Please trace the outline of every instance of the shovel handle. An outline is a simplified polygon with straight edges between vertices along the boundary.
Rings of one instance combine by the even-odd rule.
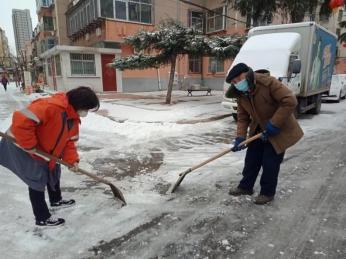
[[[210,162],[215,160],[232,151],[231,148],[229,148],[216,155],[201,163],[192,167],[191,168],[190,172],[191,172],[201,167]],[[257,139],[259,139],[261,137],[262,133],[259,133],[247,139],[239,144],[239,146],[246,145]]]
[[[98,182],[101,182],[110,186],[112,190],[114,195],[120,199],[123,203],[124,204],[126,204],[126,202],[123,195],[120,190],[116,187],[109,181],[103,178],[97,176],[87,171],[80,168],[76,171],[87,176],[93,179]],[[73,167],[73,165],[69,163],[68,163],[61,159],[55,156],[40,150],[35,149],[35,154],[47,159],[48,160],[53,160],[60,164],[61,164],[69,168]],[[0,136],[9,140],[13,142],[14,143],[16,142],[14,138],[6,133],[0,132]]]

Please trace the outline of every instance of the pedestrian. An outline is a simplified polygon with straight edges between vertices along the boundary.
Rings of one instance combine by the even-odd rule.
[[[55,163],[53,160],[47,161],[35,154],[36,149],[38,149],[60,158],[74,166],[69,169],[73,171],[78,170],[79,157],[77,151],[75,143],[78,139],[79,131],[80,118],[86,116],[90,110],[96,111],[99,107],[99,99],[93,90],[88,87],[79,87],[64,93],[57,93],[50,97],[34,100],[27,108],[13,112],[12,125],[6,133],[16,139],[16,146],[13,142],[3,138],[0,143],[0,164],[12,171],[29,186],[29,196],[37,226],[54,226],[63,224],[66,221],[62,218],[52,218],[45,200],[45,187],[47,186],[48,194],[51,207],[55,207],[70,206],[75,204],[75,199],[68,200],[62,199],[60,184],[60,178],[61,170],[60,165]]]
[[[6,92],[7,90],[7,86],[9,82],[5,74],[2,76],[1,82],[5,90]]]
[[[262,132],[261,138],[247,145],[247,148],[242,176],[243,175],[238,187],[230,189],[229,194],[234,196],[243,195],[252,195],[254,185],[260,170],[262,167],[262,173],[260,181],[261,188],[259,195],[255,198],[254,203],[260,205],[265,204],[273,200],[275,196],[281,162],[283,161],[285,150],[300,140],[303,136],[303,132],[293,114],[297,105],[297,100],[294,94],[284,85],[280,81],[266,73],[256,73],[244,63],[239,63],[232,68],[227,75],[226,82],[232,84],[226,93],[226,98],[237,98],[237,136],[232,147],[232,151],[236,152],[246,148],[239,144],[244,141],[247,135],[252,136]]]

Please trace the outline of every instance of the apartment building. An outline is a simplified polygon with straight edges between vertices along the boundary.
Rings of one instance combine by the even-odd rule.
[[[9,49],[8,40],[4,30],[0,28],[0,68],[4,69],[5,70],[9,68],[12,68],[13,64]]]
[[[32,23],[30,13],[31,12],[27,9],[23,10],[17,9],[12,9],[12,20],[14,32],[17,55],[19,55],[21,50],[25,49],[25,44],[26,42],[31,40],[32,34]]]
[[[152,30],[163,20],[169,18],[177,19],[187,26],[192,26],[202,30],[211,35],[215,34],[219,35],[237,33],[244,33],[245,27],[245,19],[220,0],[210,1],[196,0],[186,4],[186,1],[174,0],[76,0],[70,2],[66,10],[67,35],[69,39],[69,45],[58,45],[41,54],[46,64],[47,83],[57,89],[66,90],[76,86],[76,84],[84,84],[92,87],[97,91],[119,91],[132,92],[157,90],[166,88],[169,77],[169,66],[165,66],[158,69],[134,70],[119,71],[107,66],[114,58],[134,54],[134,50],[128,46],[124,45],[124,37],[132,35],[141,30]],[[186,56],[178,60],[176,70],[176,88],[180,88],[187,84],[205,85],[215,89],[222,89],[225,74],[231,61],[220,61],[213,58],[190,58]],[[226,15],[235,19],[226,18]]]

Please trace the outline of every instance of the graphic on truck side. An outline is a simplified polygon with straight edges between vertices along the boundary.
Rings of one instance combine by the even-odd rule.
[[[321,29],[317,28],[313,43],[312,56],[314,57],[313,62],[311,68],[310,79],[310,83],[308,86],[309,92],[321,89],[328,88],[331,82],[331,78],[333,71],[334,62],[331,61],[335,59],[335,39],[327,33]]]

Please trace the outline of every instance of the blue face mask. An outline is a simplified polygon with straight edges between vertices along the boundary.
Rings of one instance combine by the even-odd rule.
[[[235,84],[236,89],[242,92],[244,92],[248,91],[249,87],[248,83],[246,79],[242,79],[244,80],[238,82],[238,83]]]

